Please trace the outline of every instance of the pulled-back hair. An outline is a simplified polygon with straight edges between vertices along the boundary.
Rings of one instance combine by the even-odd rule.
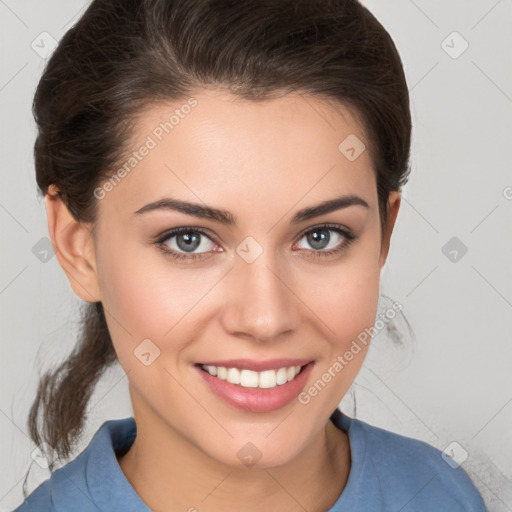
[[[64,35],[47,63],[35,93],[33,111],[38,131],[34,149],[37,184],[42,195],[49,193],[49,186],[54,185],[76,219],[95,225],[97,201],[94,191],[102,181],[113,175],[127,150],[137,117],[153,104],[184,100],[195,92],[208,88],[226,91],[246,100],[262,101],[294,91],[327,100],[354,110],[364,128],[376,175],[381,226],[386,225],[388,193],[402,187],[408,177],[411,128],[408,91],[400,58],[389,34],[367,9],[353,0],[94,0],[74,26]],[[68,457],[84,426],[88,401],[102,373],[117,360],[106,323],[102,303],[86,304],[79,338],[68,360],[42,377],[28,419],[30,435],[36,444],[49,443],[60,460]]]

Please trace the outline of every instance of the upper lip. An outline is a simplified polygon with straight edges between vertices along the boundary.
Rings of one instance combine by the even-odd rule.
[[[282,367],[303,366],[311,362],[311,359],[285,358],[280,358],[278,359],[260,360],[244,359],[240,359],[205,361],[198,364],[203,365],[230,368],[246,369],[259,372],[269,370],[277,370]]]

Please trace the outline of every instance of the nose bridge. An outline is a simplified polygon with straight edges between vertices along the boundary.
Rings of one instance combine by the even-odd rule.
[[[233,290],[224,316],[225,328],[233,334],[244,334],[261,341],[274,339],[283,333],[296,329],[299,323],[299,313],[297,309],[297,302],[286,278],[285,265],[285,260],[276,257],[276,253],[269,249],[265,248],[252,237],[248,237],[236,248],[235,266],[230,279]]]

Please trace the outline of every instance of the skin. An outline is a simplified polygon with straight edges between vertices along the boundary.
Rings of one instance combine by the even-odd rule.
[[[348,435],[331,424],[329,417],[351,385],[366,356],[365,346],[306,406],[296,400],[275,411],[260,413],[247,412],[228,405],[205,385],[193,365],[201,361],[246,358],[262,360],[280,357],[303,357],[316,362],[304,389],[308,389],[347,349],[360,332],[373,325],[377,309],[380,272],[388,253],[390,238],[400,203],[400,192],[390,193],[388,223],[381,233],[375,173],[369,150],[350,162],[337,148],[350,133],[367,142],[366,134],[352,111],[296,92],[258,103],[241,100],[219,90],[202,90],[193,95],[197,104],[127,176],[98,202],[98,217],[93,234],[90,224],[75,221],[60,199],[46,199],[50,235],[59,261],[77,295],[87,301],[102,301],[118,359],[126,373],[138,434],[130,450],[117,461],[137,493],[152,510],[245,510],[324,511],[334,504],[345,486],[351,463]],[[170,259],[153,241],[166,230],[183,226],[206,229],[209,234],[194,251],[206,257],[187,263]],[[142,206],[168,196],[228,210],[239,219],[234,227],[167,209],[134,215]],[[323,222],[349,229],[357,238],[340,253],[323,257],[308,241],[306,234]],[[365,200],[370,208],[354,205],[293,225],[289,221],[298,210],[345,194],[354,194]],[[184,102],[155,105],[138,117],[132,150],[139,148],[159,123]],[[264,251],[253,263],[247,263],[235,250],[247,236],[253,237]],[[160,355],[146,367],[133,352],[148,337],[160,349]],[[236,453],[250,441],[263,455],[254,467],[244,467]],[[341,245],[344,238],[331,231],[328,249]],[[182,254],[175,237],[166,243]]]

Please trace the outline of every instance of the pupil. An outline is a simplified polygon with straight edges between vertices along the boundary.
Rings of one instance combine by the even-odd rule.
[[[320,229],[310,233],[308,236],[308,242],[316,249],[321,249],[325,247],[328,243],[330,239],[330,234],[329,236],[328,230],[322,229],[321,231]]]
[[[185,233],[177,236],[177,243],[180,249],[187,251],[189,250],[193,250],[197,248],[199,244],[199,240],[200,236],[197,234]]]

